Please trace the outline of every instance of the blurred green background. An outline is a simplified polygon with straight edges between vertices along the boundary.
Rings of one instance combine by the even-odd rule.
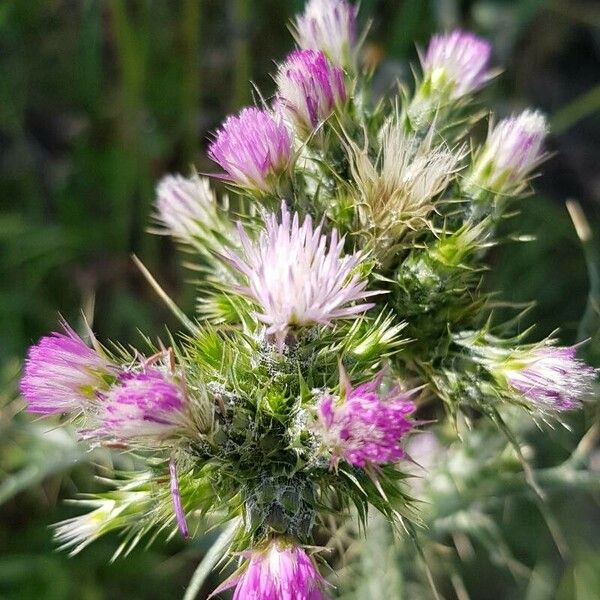
[[[176,325],[133,264],[129,255],[136,252],[183,309],[193,310],[194,290],[170,240],[144,233],[150,222],[156,180],[168,171],[188,172],[193,163],[202,173],[215,170],[205,156],[206,139],[227,114],[252,101],[251,79],[267,97],[274,87],[270,74],[293,45],[286,24],[304,3],[300,0],[1,0],[0,5],[0,599],[99,600],[179,598],[210,539],[185,546],[177,541],[109,564],[117,540],[108,537],[73,559],[55,551],[48,525],[75,512],[62,500],[94,486],[87,457],[58,432],[42,437],[42,427],[23,416],[15,388],[26,347],[57,326],[59,312],[76,325],[83,310],[100,338],[140,343],[139,329],[153,337]],[[561,341],[572,344],[586,306],[589,284],[584,254],[563,204],[568,197],[580,201],[594,231],[600,232],[600,3],[589,0],[361,0],[361,18],[373,17],[365,53],[379,64],[374,83],[380,95],[390,93],[396,76],[410,82],[410,62],[416,59],[415,43],[424,46],[432,33],[462,25],[492,40],[497,63],[506,69],[485,94],[485,102],[501,115],[532,105],[549,114],[554,132],[548,145],[553,153],[536,185],[536,196],[524,202],[515,226],[519,232],[536,236],[536,242],[502,247],[492,252],[490,282],[510,303],[537,302],[521,325],[538,322],[537,338],[560,326]],[[582,579],[567,568],[554,579],[560,600],[598,600],[599,548],[577,567],[590,572]],[[484,581],[470,580],[471,600],[529,599],[524,590],[493,565],[486,565]],[[535,520],[524,519],[525,536],[537,536]],[[533,568],[536,557],[521,556]]]

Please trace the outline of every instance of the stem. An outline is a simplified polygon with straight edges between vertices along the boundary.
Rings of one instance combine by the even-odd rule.
[[[183,600],[194,600],[197,596],[202,586],[212,570],[222,557],[233,540],[235,532],[239,523],[239,519],[233,519],[222,532],[201,561],[195,571],[183,598]]]
[[[591,344],[587,354],[593,355],[599,351],[597,347],[598,341],[594,339],[600,330],[600,254],[594,240],[591,228],[579,203],[574,200],[568,200],[566,206],[582,246],[588,274],[589,284],[588,298],[584,314],[580,322],[577,335],[577,341],[582,342],[591,339],[595,342]]]
[[[577,98],[555,113],[551,121],[551,129],[556,135],[564,132],[583,119],[593,114],[600,109],[600,85],[598,85]]]

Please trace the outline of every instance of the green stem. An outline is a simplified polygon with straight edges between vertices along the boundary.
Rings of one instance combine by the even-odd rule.
[[[555,133],[559,134],[564,132],[580,121],[600,110],[600,85],[598,85],[577,98],[554,114],[551,120],[551,130]]]
[[[566,205],[582,247],[588,273],[589,285],[588,298],[584,314],[578,327],[577,342],[592,341],[584,349],[587,357],[595,364],[600,354],[600,343],[598,336],[600,329],[600,253],[593,236],[592,230],[579,203],[573,200],[568,200]]]
[[[232,542],[239,523],[239,519],[233,519],[222,532],[201,561],[194,573],[182,600],[194,600],[197,596],[207,578],[215,566],[221,559]]]
[[[467,492],[455,495],[454,499],[448,498],[444,503],[445,510],[434,515],[435,520],[446,519],[467,509],[472,505],[490,499],[494,501],[512,496],[525,495],[531,492],[531,486],[525,474],[521,472],[501,475],[491,481],[487,480],[472,488]],[[564,465],[535,471],[536,482],[544,491],[548,495],[564,489],[577,490],[595,494],[600,493],[600,478],[595,474],[588,471],[580,471],[574,470]]]

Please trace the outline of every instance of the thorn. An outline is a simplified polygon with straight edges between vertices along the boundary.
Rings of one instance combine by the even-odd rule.
[[[590,242],[593,236],[591,228],[580,204],[575,199],[568,199],[566,202],[566,207],[573,224],[578,237],[582,243]]]

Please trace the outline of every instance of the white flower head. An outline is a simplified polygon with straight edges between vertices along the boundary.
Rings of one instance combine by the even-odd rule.
[[[180,175],[167,175],[158,183],[156,204],[157,212],[157,218],[169,234],[184,241],[202,235],[203,227],[218,228],[218,220],[216,212],[216,197],[210,186],[208,178],[195,175],[191,178],[187,178]]]
[[[283,202],[280,221],[275,213],[267,215],[265,229],[254,244],[240,225],[239,234],[243,251],[239,254],[228,253],[227,258],[245,279],[248,285],[238,287],[239,292],[245,294],[261,307],[256,317],[268,326],[267,333],[274,336],[278,346],[282,350],[290,328],[318,324],[327,324],[336,319],[356,316],[374,305],[367,303],[351,304],[379,292],[366,291],[367,280],[355,272],[363,257],[359,254],[343,255],[344,240],[339,238],[335,228],[329,236],[322,234],[322,224],[313,229],[311,217],[307,216],[301,225],[297,212],[292,216]]]

